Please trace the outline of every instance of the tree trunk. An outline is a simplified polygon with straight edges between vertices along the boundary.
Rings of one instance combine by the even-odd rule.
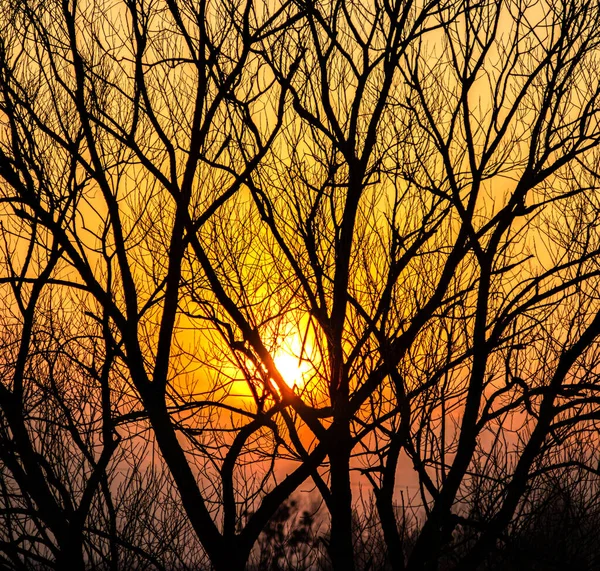
[[[85,571],[85,565],[82,548],[83,540],[82,534],[74,530],[73,529],[68,538],[64,538],[64,540],[60,545],[60,551],[56,558],[55,567],[56,571],[62,571],[66,570],[73,571]]]
[[[239,559],[239,555],[235,545],[226,545],[210,514],[191,468],[177,438],[169,415],[162,394],[148,391],[144,401],[159,449],[175,483],[183,507],[197,536],[216,570],[226,569],[235,570],[235,566],[231,566],[231,559]]]
[[[85,571],[85,566],[82,555],[81,553],[77,554],[70,550],[65,551],[61,551],[57,558],[55,563],[55,567],[56,571],[63,571],[67,570],[72,571]]]
[[[216,555],[213,553],[211,560],[214,570],[215,571],[244,571],[246,568],[247,561],[249,554],[244,553],[240,553],[238,548],[234,542],[230,546],[221,553]]]
[[[386,494],[381,494],[376,501],[376,505],[388,553],[388,559],[391,566],[394,571],[399,571],[405,569],[404,552],[401,536],[398,531],[398,526],[394,510],[392,498]]]
[[[331,533],[329,551],[334,571],[354,571],[353,535],[352,530],[352,496],[350,482],[350,436],[348,423],[344,422],[334,432],[335,436],[329,453],[331,474]]]
[[[439,561],[443,547],[451,542],[453,526],[450,521],[451,514],[450,510],[436,510],[434,508],[420,533],[417,541],[410,556],[408,564],[406,567],[407,571],[437,571],[439,567]]]

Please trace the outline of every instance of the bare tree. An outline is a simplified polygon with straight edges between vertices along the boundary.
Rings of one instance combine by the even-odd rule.
[[[560,2],[532,7],[520,2],[485,2],[462,5],[368,5],[334,2],[309,6],[303,35],[286,37],[290,45],[307,48],[298,72],[288,85],[297,118],[282,134],[249,183],[257,210],[271,233],[282,282],[298,289],[293,295],[320,343],[314,366],[327,393],[307,390],[306,398],[331,413],[328,488],[323,491],[332,515],[332,558],[337,568],[352,568],[350,470],[356,468],[372,481],[393,568],[435,569],[457,526],[473,526],[481,535],[460,565],[473,569],[508,525],[540,462],[596,430],[598,301],[597,172],[598,146],[598,8],[590,2]],[[411,462],[426,520],[413,547],[406,548],[398,531],[396,478],[401,457]],[[463,519],[459,513],[470,489],[491,480],[496,484],[488,489],[494,508],[478,521]],[[280,77],[277,58],[271,58],[275,76]]]
[[[92,564],[118,570],[129,562],[151,561],[160,567],[160,556],[148,533],[129,534],[127,530],[136,528],[134,520],[123,526],[125,519],[132,519],[132,511],[149,505],[158,495],[152,487],[165,485],[165,478],[156,477],[144,467],[148,463],[136,450],[140,445],[139,439],[131,438],[132,423],[127,421],[127,412],[140,408],[129,393],[128,383],[114,366],[114,340],[105,314],[97,307],[100,323],[81,308],[94,308],[94,302],[81,285],[60,277],[64,269],[63,251],[47,230],[26,210],[15,216],[15,204],[8,200],[3,215],[2,272],[2,325],[0,405],[0,499],[2,560],[9,568],[22,569],[38,568],[83,569]],[[53,210],[58,219],[68,217],[73,201],[66,199]],[[52,200],[48,186],[38,178],[39,187],[30,179],[28,185],[46,199]],[[164,541],[166,527],[158,522]],[[170,513],[172,524],[178,519]],[[117,424],[128,427],[118,431]]]
[[[160,451],[190,528],[217,569],[242,569],[261,531],[300,484],[311,478],[331,516],[329,552],[334,569],[353,570],[353,477],[369,479],[393,568],[434,569],[452,543],[457,526],[475,530],[475,538],[455,564],[474,569],[515,517],[537,469],[552,470],[556,452],[594,430],[597,414],[596,342],[598,331],[597,145],[599,8],[589,0],[564,0],[532,6],[519,0],[356,2],[129,1],[121,3],[90,2],[2,2],[0,185],[7,229],[27,224],[7,247],[6,283],[21,306],[23,365],[38,363],[26,331],[50,305],[29,304],[30,291],[69,292],[68,310],[96,329],[105,376],[98,375],[99,393],[119,394],[119,404],[103,402],[95,441],[104,443],[101,474],[116,447],[116,434],[128,427]],[[402,469],[419,485],[424,521],[413,546],[397,528],[397,480]],[[488,489],[489,509],[464,515],[470,492]],[[36,262],[14,262],[35,234]],[[60,545],[64,524],[75,525],[67,518],[45,522]],[[86,357],[63,350],[77,367],[90,366]],[[68,330],[53,329],[58,345],[74,337]],[[43,468],[32,455],[30,469],[44,479]],[[40,510],[55,490],[34,501]],[[77,446],[78,428],[64,438]],[[28,417],[15,408],[16,426]]]
[[[293,2],[267,8],[250,2],[221,4],[126,2],[119,6],[106,3],[4,3],[1,57],[3,132],[0,172],[7,217],[27,220],[43,229],[60,255],[61,265],[51,264],[39,285],[80,290],[86,294],[74,307],[99,325],[111,356],[110,375],[125,380],[126,391],[139,405],[116,411],[119,424],[147,420],[177,489],[189,523],[217,569],[242,568],[264,524],[319,460],[315,460],[293,473],[268,496],[241,532],[239,528],[244,505],[252,505],[260,488],[243,497],[236,491],[233,472],[238,459],[244,456],[246,440],[259,429],[279,443],[278,428],[262,410],[249,411],[238,401],[224,402],[231,390],[218,379],[214,387],[183,382],[190,359],[180,344],[186,333],[186,306],[195,300],[182,298],[189,247],[204,261],[206,254],[197,236],[205,222],[238,192],[250,172],[263,157],[283,119],[287,91],[262,72],[261,53],[300,17]],[[223,433],[229,448],[221,459],[209,454]],[[54,525],[59,542],[73,539],[60,521]],[[259,131],[247,128],[245,117],[263,121]],[[234,427],[214,421],[227,413],[235,417]],[[298,54],[291,54],[286,75],[294,75]],[[45,510],[49,517],[57,512],[54,505]],[[216,464],[218,477],[216,485],[211,470]],[[273,470],[268,468],[265,479],[273,478]],[[238,420],[251,418],[248,427]]]

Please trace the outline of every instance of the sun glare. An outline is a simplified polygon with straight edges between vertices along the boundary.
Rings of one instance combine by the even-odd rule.
[[[282,350],[274,358],[274,363],[287,385],[292,388],[295,386],[299,387],[303,386],[305,380],[304,375],[309,371],[310,367],[309,363],[305,361],[301,361],[296,357]]]

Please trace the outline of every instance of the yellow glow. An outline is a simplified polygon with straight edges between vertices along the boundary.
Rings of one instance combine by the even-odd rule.
[[[310,364],[306,361],[300,361],[297,356],[294,356],[283,348],[274,356],[274,362],[277,369],[282,376],[287,385],[292,388],[295,386],[298,387],[303,387],[305,380],[305,376],[310,369]]]

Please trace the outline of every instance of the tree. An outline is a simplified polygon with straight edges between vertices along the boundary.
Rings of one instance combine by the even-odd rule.
[[[110,387],[112,351],[106,348],[99,328],[83,328],[78,312],[70,323],[64,322],[71,313],[68,301],[49,297],[46,286],[52,281],[63,252],[56,240],[33,219],[26,215],[19,219],[11,219],[3,223],[2,380],[0,387],[0,447],[2,511],[3,526],[2,530],[3,559],[17,566],[20,561],[41,562],[55,558],[57,565],[83,570],[84,544],[84,524],[105,531],[109,528],[112,499],[108,489],[109,465],[117,448],[118,440],[112,430],[111,406],[118,395],[117,386]],[[65,212],[58,207],[56,213],[59,218]],[[103,496],[99,506],[95,501],[98,495]]]
[[[334,569],[353,570],[353,472],[370,480],[393,568],[433,569],[452,544],[456,528],[475,530],[475,538],[456,565],[476,568],[514,518],[537,470],[553,471],[555,454],[593,429],[597,413],[596,339],[599,331],[597,210],[598,82],[598,7],[589,0],[563,0],[532,6],[519,0],[356,2],[157,2],[134,0],[116,4],[85,2],[3,4],[0,86],[4,136],[0,149],[0,179],[6,220],[43,229],[42,250],[58,252],[36,283],[50,292],[71,292],[70,308],[99,330],[108,370],[129,400],[110,409],[105,442],[114,442],[116,427],[146,422],[170,475],[191,528],[217,569],[242,569],[261,531],[298,486],[310,477],[330,512],[329,552]],[[409,460],[420,488],[425,520],[410,550],[397,527],[397,475]],[[489,508],[465,516],[461,511],[478,488],[485,487]],[[14,288],[32,278],[24,268],[7,276]],[[297,372],[284,370],[291,357],[300,363]],[[18,246],[32,234],[19,232]]]
[[[2,83],[3,145],[0,157],[4,199],[9,219],[25,219],[47,231],[62,256],[39,282],[40,286],[84,291],[83,304],[74,306],[101,326],[113,360],[110,369],[116,377],[122,376],[140,403],[133,411],[117,409],[117,418],[133,422],[147,417],[190,523],[217,568],[232,569],[243,566],[260,531],[279,505],[309,473],[308,464],[288,478],[251,518],[243,533],[235,535],[242,517],[235,494],[233,471],[247,439],[258,429],[274,429],[268,415],[223,402],[228,389],[214,388],[207,399],[198,400],[190,385],[182,388],[177,377],[184,372],[186,355],[175,355],[176,335],[185,330],[185,305],[190,300],[181,298],[188,246],[203,256],[203,247],[195,238],[205,222],[238,191],[252,167],[260,161],[282,121],[286,91],[263,79],[260,53],[298,18],[293,3],[285,3],[271,11],[235,2],[220,5],[133,2],[121,4],[34,3],[3,4]],[[196,437],[205,429],[210,432],[214,412],[229,411],[238,418],[253,419],[235,437],[218,470],[223,489],[214,491],[222,500],[214,502],[210,478],[195,473],[193,452],[207,449]],[[246,129],[245,118],[271,98],[272,105],[264,114],[267,125],[259,132]],[[193,427],[186,426],[185,414],[195,410]],[[209,409],[204,427],[196,420]],[[228,427],[216,424],[216,431],[228,434]],[[293,57],[287,72],[291,77],[295,66]],[[236,170],[247,159],[251,165]],[[177,434],[189,439],[183,445]]]
[[[8,200],[8,212],[16,210],[18,215],[4,216],[2,226],[2,325],[0,405],[0,501],[2,564],[15,569],[50,568],[78,570],[92,564],[118,570],[123,565],[149,561],[159,563],[158,555],[169,548],[157,548],[148,530],[155,513],[149,513],[146,532],[129,533],[137,527],[131,515],[146,508],[160,495],[165,484],[165,476],[146,469],[148,445],[130,436],[135,424],[127,418],[137,406],[132,401],[127,381],[115,367],[114,341],[106,314],[99,306],[93,315],[94,302],[81,286],[62,277],[64,251],[53,236],[35,217]],[[32,170],[36,178],[28,178],[25,184],[53,205],[53,215],[64,221],[70,217],[74,196],[66,197],[61,201],[52,195],[53,183],[44,179],[40,170]],[[168,530],[159,523],[163,541],[169,537]],[[69,184],[73,183],[74,169],[64,175]],[[174,524],[178,518],[172,511],[168,516]],[[118,424],[127,424],[127,430],[118,431]],[[35,152],[34,142],[27,150]]]
[[[304,37],[285,36],[291,44],[308,47],[289,89],[302,126],[285,132],[289,139],[270,156],[252,173],[255,202],[289,268],[279,281],[296,283],[312,325],[320,329],[328,367],[323,384],[329,388],[336,445],[330,452],[332,537],[341,529],[339,568],[351,568],[349,478],[351,450],[362,447],[363,473],[371,479],[394,568],[402,569],[409,554],[403,547],[394,508],[399,455],[408,456],[417,475],[427,516],[409,559],[408,569],[434,568],[457,526],[473,526],[481,532],[479,541],[462,564],[473,569],[509,523],[541,458],[552,458],[552,447],[570,445],[594,426],[597,380],[594,365],[598,317],[596,299],[598,241],[593,229],[597,213],[598,84],[594,73],[598,55],[598,7],[588,2],[562,2],[532,7],[520,2],[485,2],[456,7],[435,3],[421,11],[409,2],[377,9],[337,2],[310,6]],[[479,522],[460,518],[460,506],[468,502],[468,490],[494,480],[488,494],[495,507]],[[340,455],[340,482],[336,484],[336,457]]]

